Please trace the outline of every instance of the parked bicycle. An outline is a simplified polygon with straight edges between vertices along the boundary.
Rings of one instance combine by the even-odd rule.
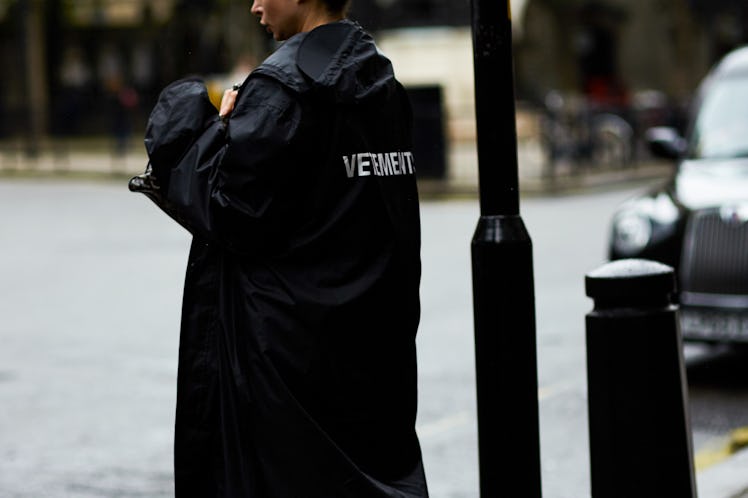
[[[593,104],[583,97],[576,95],[563,95],[557,91],[550,91],[545,100],[545,112],[541,122],[541,144],[545,153],[547,173],[555,175],[562,165],[566,165],[573,173],[583,168],[619,168],[631,165],[635,157],[636,140],[634,128],[620,111]]]

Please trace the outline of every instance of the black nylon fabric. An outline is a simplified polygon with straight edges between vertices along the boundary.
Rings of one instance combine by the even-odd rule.
[[[218,120],[214,108],[208,109],[202,83],[194,80],[178,81],[164,91],[149,121],[145,144],[163,196],[159,206],[194,234],[185,283],[180,341],[175,440],[175,476],[177,497],[326,498],[428,497],[415,423],[417,400],[415,338],[420,316],[420,223],[414,161],[411,152],[409,103],[386,58],[379,54],[370,36],[354,23],[343,21],[294,36],[257,68],[242,85],[228,126]]]

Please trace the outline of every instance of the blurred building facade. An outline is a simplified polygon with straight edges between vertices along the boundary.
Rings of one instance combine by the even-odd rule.
[[[172,80],[192,74],[217,75],[234,72],[239,60],[260,60],[275,46],[252,17],[247,0],[0,0],[0,64],[11,69],[0,82],[0,136],[20,133],[65,135],[95,132],[118,125],[114,117],[123,112],[122,106],[134,106],[140,125],[161,88]],[[517,99],[523,104],[539,106],[550,90],[577,93],[603,99],[627,99],[638,91],[655,90],[674,100],[686,100],[710,65],[727,50],[748,41],[748,3],[725,0],[512,0]],[[352,16],[372,31],[406,86],[439,88],[447,144],[474,141],[472,46],[470,30],[470,0],[354,0]]]
[[[544,111],[549,95],[563,95],[574,101],[583,100],[627,112],[633,108],[654,120],[666,114],[675,121],[700,80],[716,60],[727,51],[748,42],[748,3],[728,1],[708,2],[704,0],[511,0],[516,96],[518,100],[517,130],[520,141],[538,136],[538,115]],[[439,2],[431,2],[430,18],[406,25],[399,19],[389,19],[387,11],[396,4],[415,6],[424,2],[400,0],[373,0],[371,9],[378,24],[378,42],[392,60],[405,86],[438,86],[442,91],[448,149],[448,171],[454,181],[469,176],[477,161],[474,150],[475,130],[471,35],[469,23],[470,0],[453,1],[449,10],[442,10]],[[674,113],[667,112],[666,107],[675,109]]]
[[[267,38],[252,17],[247,3],[230,0],[0,0],[0,65],[18,70],[8,71],[0,84],[0,135],[31,134],[71,135],[91,133],[116,132],[127,112],[140,126],[161,88],[176,79],[190,75],[206,76],[230,72],[239,61],[258,58],[268,50]]]

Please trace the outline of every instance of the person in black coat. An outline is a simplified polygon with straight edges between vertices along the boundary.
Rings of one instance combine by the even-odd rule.
[[[428,497],[428,492],[415,425],[417,405],[416,337],[420,316],[420,221],[415,159],[411,148],[411,105],[389,62],[361,26],[345,18],[345,0],[255,0],[252,10],[276,39],[286,41],[238,87],[225,93],[219,114],[211,104],[202,81],[180,79],[163,90],[147,124],[145,144],[150,160],[147,174],[131,179],[131,189],[144,192],[193,235],[185,285],[179,358],[175,447],[175,477],[177,497],[325,498]]]

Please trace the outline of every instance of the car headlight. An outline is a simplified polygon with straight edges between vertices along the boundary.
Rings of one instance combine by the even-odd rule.
[[[644,249],[650,241],[652,236],[652,225],[651,221],[648,217],[636,212],[627,212],[618,216],[614,226],[613,243],[616,250],[623,255],[632,255],[637,253]]]

